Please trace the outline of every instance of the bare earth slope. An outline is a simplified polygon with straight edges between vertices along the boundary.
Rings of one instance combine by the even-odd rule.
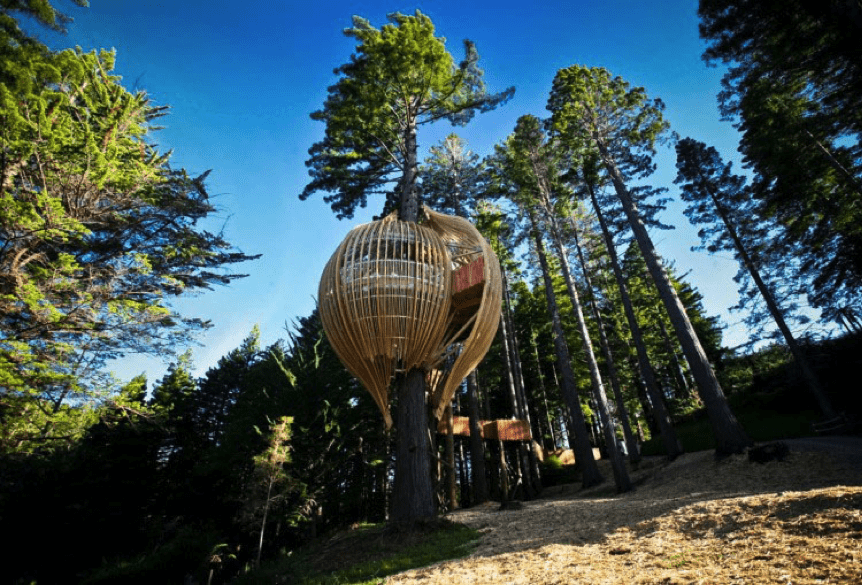
[[[526,503],[521,510],[499,511],[496,503],[450,513],[449,518],[482,531],[477,550],[468,557],[394,575],[387,584],[613,584],[832,583],[861,584],[861,476],[860,437],[843,442],[814,445],[790,442],[792,450],[784,462],[752,463],[744,456],[733,456],[717,463],[710,452],[687,454],[670,463],[651,457],[630,473],[638,486],[634,492],[615,496],[610,468],[605,468],[606,483],[582,492],[576,484],[546,489],[542,499]]]

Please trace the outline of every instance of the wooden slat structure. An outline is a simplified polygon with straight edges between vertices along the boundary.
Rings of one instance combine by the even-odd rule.
[[[460,345],[460,352],[446,375],[432,390],[431,402],[436,416],[439,420],[446,405],[451,401],[455,390],[464,379],[483,359],[495,336],[499,323],[502,294],[502,283],[499,261],[488,243],[471,223],[462,218],[440,214],[425,208],[428,226],[440,235],[451,254],[452,270],[456,273],[467,270],[470,282],[476,281],[466,289],[455,293],[454,297],[459,301],[458,294],[480,284],[476,271],[482,271],[481,287],[473,290],[472,295],[478,295],[479,303],[474,305],[470,315],[464,324],[457,318],[461,309],[457,306],[448,317],[448,331],[436,356],[438,362]]]
[[[428,373],[427,381],[431,390],[431,404],[438,418],[465,376],[482,361],[496,333],[500,314],[501,282],[499,263],[489,245],[469,221],[423,209],[426,221],[421,224],[399,221],[394,213],[379,221],[359,226],[350,231],[326,265],[319,287],[319,306],[324,329],[337,355],[352,374],[357,377],[374,398],[389,428],[392,423],[389,407],[389,387],[394,373],[420,367]],[[459,284],[453,287],[454,276]]]

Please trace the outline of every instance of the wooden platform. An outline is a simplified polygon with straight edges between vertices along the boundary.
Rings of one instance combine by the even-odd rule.
[[[532,439],[530,428],[525,420],[505,419],[498,420],[480,420],[480,429],[483,439],[487,439],[507,441],[528,441]],[[454,435],[470,437],[469,417],[455,416],[453,420],[453,431]],[[441,419],[438,426],[438,432],[443,434],[447,433],[446,421]]]

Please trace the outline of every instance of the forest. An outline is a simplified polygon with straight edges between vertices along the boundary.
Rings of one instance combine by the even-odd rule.
[[[422,225],[428,210],[470,220],[500,261],[502,296],[497,332],[483,361],[459,384],[439,419],[427,408],[425,372],[413,367],[394,374],[390,396],[395,425],[387,427],[379,404],[345,366],[328,338],[320,310],[289,318],[283,339],[265,345],[257,327],[201,377],[194,376],[191,352],[181,353],[160,380],[119,380],[108,373],[107,362],[140,352],[173,356],[210,324],[176,311],[175,299],[243,279],[244,263],[257,259],[203,225],[218,211],[207,190],[207,172],[188,172],[157,147],[154,134],[169,113],[142,89],[129,89],[115,72],[113,51],[50,50],[22,22],[61,33],[71,20],[47,0],[4,0],[0,19],[0,524],[9,536],[0,581],[8,583],[228,583],[254,578],[253,571],[324,535],[370,523],[399,528],[484,503],[530,502],[555,485],[598,486],[610,474],[617,495],[638,489],[630,475],[646,459],[710,450],[719,459],[777,440],[835,433],[860,436],[859,377],[861,367],[861,103],[859,2],[700,0],[698,14],[706,64],[727,67],[719,102],[723,117],[739,131],[739,171],[712,146],[674,132],[660,97],[602,67],[570,65],[549,80],[545,118],[526,113],[483,157],[455,132],[435,145],[420,144],[426,124],[463,126],[510,101],[518,87],[487,89],[475,44],[465,40],[462,55],[451,54],[428,15],[392,13],[380,28],[356,15],[345,33],[357,46],[336,70],[337,80],[312,118],[324,126],[323,139],[308,146],[308,182],[302,193],[284,194],[298,210],[306,199],[323,198],[338,218],[351,219],[360,207]],[[723,346],[720,318],[709,315],[685,268],[656,251],[670,185],[650,185],[659,147],[674,149],[679,195],[707,253],[732,256],[740,266],[733,283],[750,342],[734,349]],[[483,423],[525,421],[528,438],[482,433]],[[815,312],[829,335],[800,334]],[[421,473],[408,485],[401,467],[415,459]]]

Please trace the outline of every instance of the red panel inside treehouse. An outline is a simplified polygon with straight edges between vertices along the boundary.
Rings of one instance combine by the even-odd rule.
[[[464,312],[470,309],[472,313],[481,300],[484,286],[484,259],[481,257],[476,260],[455,270],[453,274],[453,308],[457,312],[455,323],[463,322],[469,314]]]
[[[471,263],[458,268],[453,273],[453,293],[459,293],[471,287],[482,284],[484,271],[484,259],[481,257]]]

